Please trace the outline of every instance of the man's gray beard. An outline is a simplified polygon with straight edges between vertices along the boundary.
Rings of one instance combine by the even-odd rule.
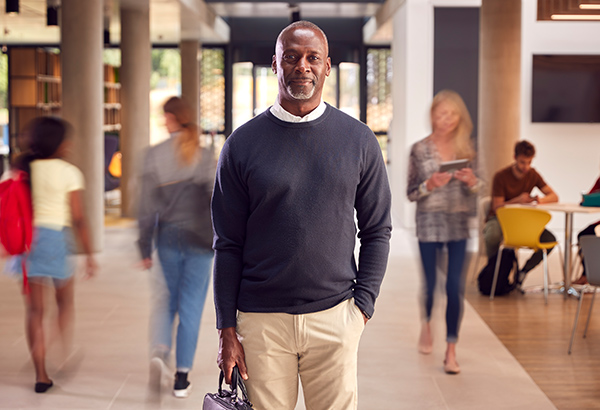
[[[315,90],[314,84],[313,86],[310,90],[310,91],[306,92],[302,91],[303,92],[294,92],[291,86],[288,85],[287,89],[290,95],[294,98],[298,100],[307,100],[311,98],[314,94]]]

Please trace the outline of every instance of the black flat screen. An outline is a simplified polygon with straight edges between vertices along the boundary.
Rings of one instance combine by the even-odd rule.
[[[581,123],[600,123],[600,55],[533,55],[532,101],[532,122]]]

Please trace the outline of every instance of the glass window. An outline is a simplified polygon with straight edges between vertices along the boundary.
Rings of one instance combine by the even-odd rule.
[[[271,106],[272,106],[278,94],[278,80],[276,74],[274,74],[270,66],[257,66],[255,69],[255,79],[256,89],[254,114],[255,116],[261,113]]]
[[[278,94],[278,81],[270,66],[254,66],[250,61],[233,64],[233,129],[235,129],[256,115],[261,113],[272,105]],[[324,101],[335,107],[339,108],[353,117],[360,119],[360,69],[358,64],[350,63],[342,63],[338,66],[333,66],[329,77],[325,80],[322,97]],[[338,81],[341,86],[338,92]]]
[[[322,97],[324,101],[335,107],[338,107],[337,95],[338,71],[338,66],[332,66],[330,76],[326,78],[323,89]]]
[[[367,50],[367,125],[371,128],[378,138],[381,146],[384,157],[387,162],[387,155],[388,131],[392,118],[392,97],[391,93],[392,79],[392,61],[391,50],[388,48],[372,48]]]
[[[254,87],[253,76],[253,64],[250,62],[242,62],[233,64],[233,90],[232,113],[232,129],[234,130],[249,120],[253,117],[253,91]]]
[[[277,97],[278,93],[278,82],[276,74],[273,73],[271,67],[259,66],[255,68],[255,78],[256,90],[254,114],[258,115],[271,106]],[[331,74],[325,81],[322,97],[324,101],[335,107],[338,107],[337,98],[337,67],[332,67]]]
[[[169,136],[164,125],[164,116],[162,107],[168,98],[181,95],[181,58],[179,49],[153,49],[151,53],[152,69],[150,81],[151,82],[150,101],[150,145],[158,144],[168,138]]]
[[[222,134],[225,130],[225,102],[224,49],[220,48],[202,48],[201,71],[200,110],[200,127],[203,133],[208,134]]]
[[[360,68],[359,64],[353,63],[340,63],[339,66],[340,90],[339,100],[339,109],[349,115],[357,119],[360,119]]]

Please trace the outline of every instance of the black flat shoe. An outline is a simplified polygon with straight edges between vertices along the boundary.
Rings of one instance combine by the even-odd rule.
[[[53,386],[53,382],[51,380],[50,383],[37,382],[35,385],[35,392],[38,393],[44,393],[48,390]]]

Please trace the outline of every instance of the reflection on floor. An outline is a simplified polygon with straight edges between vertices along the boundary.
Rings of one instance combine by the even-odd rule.
[[[217,388],[218,370],[216,366],[217,342],[212,296],[208,298],[201,329],[195,366],[190,376],[194,388],[189,399],[175,399],[167,386],[162,394],[154,394],[148,390],[148,368],[147,329],[149,306],[149,284],[147,273],[136,267],[135,226],[129,222],[106,228],[105,250],[99,257],[101,272],[93,281],[78,281],[76,302],[77,310],[75,345],[72,351],[62,354],[57,343],[49,349],[48,366],[56,385],[47,394],[33,393],[34,378],[24,335],[23,320],[24,310],[18,285],[4,275],[0,279],[0,409],[91,409],[200,408],[204,394]],[[364,410],[391,409],[554,409],[553,405],[470,306],[466,305],[458,352],[462,373],[456,376],[444,375],[442,368],[445,329],[442,308],[436,310],[434,324],[434,353],[427,356],[417,354],[416,343],[420,326],[418,302],[419,272],[412,234],[398,230],[394,231],[393,247],[388,272],[382,288],[375,316],[367,326],[361,343],[359,359],[359,408]],[[300,398],[297,409],[305,409]],[[440,296],[438,306],[444,303]]]

